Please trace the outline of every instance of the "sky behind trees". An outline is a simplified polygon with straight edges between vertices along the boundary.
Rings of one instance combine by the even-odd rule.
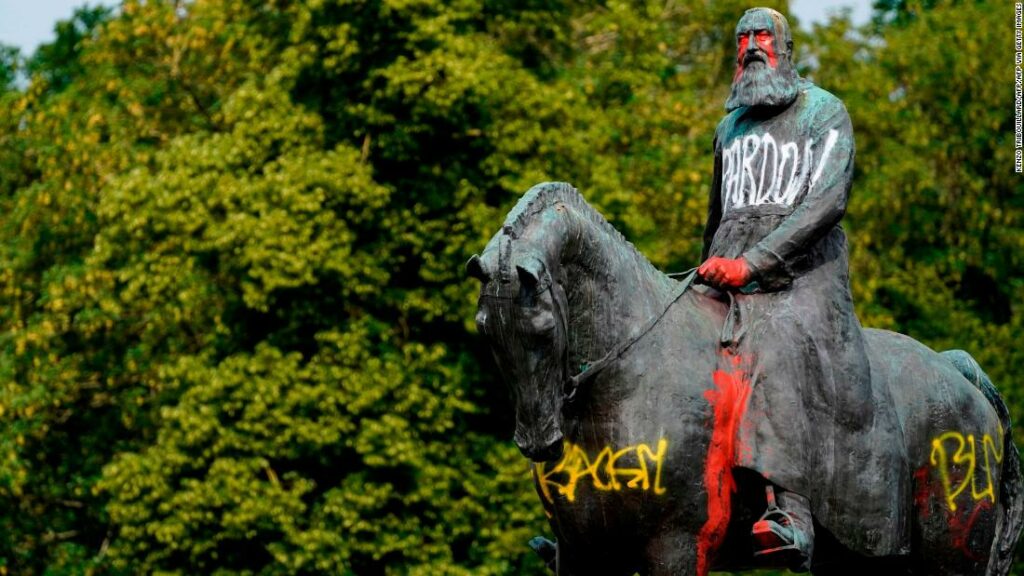
[[[119,4],[118,0],[46,0],[36,1],[14,0],[0,0],[0,43],[16,46],[20,49],[23,55],[30,55],[39,44],[54,40],[54,25],[58,20],[69,18],[75,8],[84,4],[110,6]],[[870,15],[870,0],[795,0],[791,5],[791,12],[806,26],[813,22],[823,22],[829,13],[845,7],[852,8],[852,20],[856,23],[864,23]]]

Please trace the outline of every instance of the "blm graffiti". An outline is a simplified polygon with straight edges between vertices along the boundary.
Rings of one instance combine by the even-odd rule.
[[[984,514],[993,510],[998,500],[999,491],[995,483],[994,472],[1004,457],[1004,447],[989,434],[976,435],[959,431],[948,431],[933,438],[928,465],[920,467],[914,475],[916,487],[915,504],[925,517],[932,513],[931,501],[940,502],[948,525],[952,547],[971,559],[980,561],[983,557],[984,539],[979,539],[974,536],[975,527]],[[995,438],[1003,438],[1001,426]]]
[[[819,179],[839,136],[837,129],[831,129],[820,147],[811,139],[807,139],[801,148],[797,142],[780,142],[769,132],[738,137],[722,150],[722,195],[723,211],[750,206],[773,205],[792,206],[807,183],[811,190]]]
[[[984,434],[979,443],[974,435],[951,431],[943,434],[933,439],[930,463],[938,472],[947,504],[950,510],[955,512],[958,507],[957,499],[970,488],[971,501],[975,502],[986,499],[995,505],[997,490],[993,481],[993,465],[1001,463],[1003,458],[1003,447],[996,444],[991,435]],[[1002,430],[996,438],[1002,438]]]

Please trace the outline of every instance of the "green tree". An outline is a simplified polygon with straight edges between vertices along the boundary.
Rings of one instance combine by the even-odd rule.
[[[0,45],[0,92],[5,94],[14,91],[18,74],[22,66],[20,52],[16,47]]]
[[[85,263],[94,248],[99,200],[114,175],[148,163],[153,152],[172,136],[209,120],[196,103],[214,99],[213,80],[187,85],[188,78],[217,78],[216,87],[227,90],[237,86],[223,63],[233,61],[231,50],[218,50],[219,58],[196,58],[182,50],[183,44],[196,51],[205,41],[176,18],[173,5],[126,3],[117,19],[80,48],[81,66],[90,70],[57,92],[44,74],[37,74],[26,92],[10,96],[11,107],[3,106],[3,173],[0,206],[3,210],[0,285],[0,326],[0,418],[3,422],[0,438],[0,528],[6,536],[0,542],[0,561],[9,573],[81,573],[86,567],[101,563],[112,533],[104,508],[106,498],[93,491],[102,469],[118,451],[146,444],[153,435],[153,404],[146,402],[154,361],[142,337],[148,333],[144,317],[115,323],[117,304],[113,274]],[[156,353],[175,353],[169,345]]]
[[[52,43],[43,43],[29,59],[26,67],[29,74],[38,74],[47,84],[50,90],[58,92],[64,89],[87,71],[81,57],[84,43],[93,39],[99,32],[101,27],[112,15],[112,9],[101,5],[91,7],[85,5],[76,9],[70,19],[59,21],[55,27],[56,38]]]
[[[571,5],[533,8],[483,3],[283,3],[257,8],[222,1],[188,5],[131,2],[51,63],[54,75],[38,73],[20,102],[23,127],[13,131],[32,161],[10,192],[4,345],[6,484],[9,532],[18,535],[3,553],[14,572],[102,569],[302,571],[320,561],[362,573],[380,566],[428,574],[461,566],[490,574],[539,568],[522,544],[544,525],[530,492],[525,465],[504,440],[510,427],[503,391],[476,363],[477,346],[466,330],[473,293],[458,264],[482,244],[505,208],[532,182],[569,173],[615,216],[630,204],[613,179],[624,145],[608,139],[604,118],[637,102],[628,91],[654,92],[683,76],[668,47],[646,36],[654,31],[675,47],[719,45],[724,24],[706,39],[695,25],[680,37],[686,11],[659,12],[655,3],[636,5],[659,19],[653,28],[624,4],[606,9]],[[268,411],[244,416],[231,403],[292,386],[309,396],[268,395]],[[307,376],[254,380],[241,376],[270,361],[293,364]],[[658,50],[634,76],[620,80],[614,64],[640,48]],[[212,410],[218,426],[209,437],[181,436],[195,424],[185,416]],[[289,449],[254,429],[292,430],[311,429]],[[249,489],[228,495],[223,478],[236,473],[249,478]],[[201,522],[187,533],[173,508],[206,494],[179,512]],[[574,54],[610,30],[609,38],[580,62]],[[237,542],[253,534],[266,554],[248,554]],[[142,506],[154,493],[132,487],[141,483],[176,505]],[[61,84],[59,71],[84,68],[90,71]],[[599,60],[608,79],[586,73]],[[595,156],[587,140],[610,142]],[[611,87],[592,91],[591,75]],[[342,538],[355,525],[359,539]]]
[[[538,180],[570,180],[658,265],[675,271],[697,263],[711,169],[711,139],[733,70],[735,20],[746,4],[648,1],[518,3],[490,0],[127,2],[115,11],[84,8],[58,27],[58,40],[30,58],[31,83],[24,91],[11,84],[18,56],[0,54],[0,209],[0,523],[0,573],[541,574],[524,542],[547,529],[524,462],[508,441],[512,426],[506,394],[472,331],[475,284],[463,278],[462,262],[481,248],[516,198]],[[849,215],[855,295],[865,324],[900,329],[939,348],[965,347],[978,357],[1020,412],[1024,407],[1010,376],[1019,359],[1021,189],[1009,172],[1009,97],[990,58],[1008,46],[1001,14],[985,4],[938,3],[857,31],[842,17],[797,40],[814,80],[846,100],[858,134],[858,173]]]

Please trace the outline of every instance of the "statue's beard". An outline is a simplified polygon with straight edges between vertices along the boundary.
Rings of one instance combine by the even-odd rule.
[[[786,106],[794,100],[798,92],[799,77],[787,58],[779,58],[776,68],[771,68],[764,60],[752,59],[747,61],[742,72],[733,82],[731,93],[726,103],[726,108],[729,112],[739,107],[760,106]]]

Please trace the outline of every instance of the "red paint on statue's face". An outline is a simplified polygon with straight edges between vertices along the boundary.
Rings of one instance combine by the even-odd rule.
[[[777,67],[777,57],[774,45],[774,36],[766,30],[757,31],[756,38],[758,45],[766,52],[769,62],[769,66],[773,69]]]
[[[734,76],[734,80],[742,75],[744,68],[744,57],[750,45],[752,35],[758,49],[762,51],[767,58],[769,67],[773,69],[777,67],[777,55],[774,44],[774,35],[767,30],[750,30],[745,32],[738,36],[737,43],[737,68]]]
[[[736,490],[733,468],[741,448],[739,441],[738,430],[746,409],[751,390],[749,376],[744,367],[746,361],[740,356],[728,350],[723,352],[720,367],[713,374],[714,388],[706,391],[704,395],[711,407],[713,415],[711,439],[706,457],[704,479],[707,492],[707,520],[699,532],[697,546],[697,576],[705,576],[710,569],[711,557],[724,541],[731,514],[731,496]]]

